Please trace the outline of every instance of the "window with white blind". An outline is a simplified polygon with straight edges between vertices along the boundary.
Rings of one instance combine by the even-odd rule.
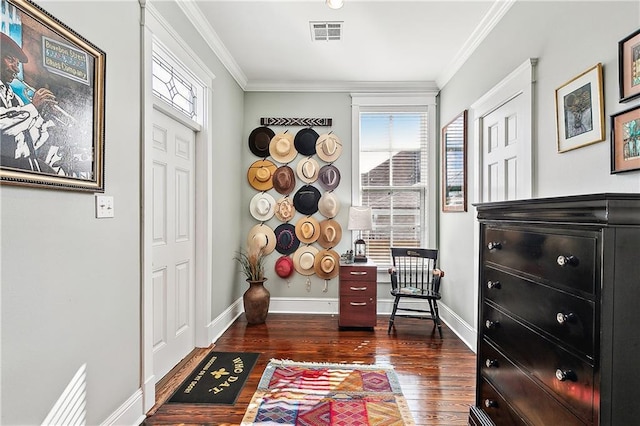
[[[357,172],[354,171],[354,184],[353,204],[371,207],[373,227],[372,231],[363,231],[363,238],[367,244],[367,256],[385,271],[391,264],[390,247],[433,247],[435,234],[432,230],[435,219],[433,210],[435,190],[435,169],[432,131],[428,105],[356,105],[354,109],[354,124],[357,123],[357,152],[354,146],[354,156]]]

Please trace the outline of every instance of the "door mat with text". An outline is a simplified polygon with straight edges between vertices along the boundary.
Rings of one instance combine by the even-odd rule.
[[[170,399],[168,403],[185,403],[234,404],[258,358],[259,353],[217,352],[210,352],[205,358],[184,381]]]

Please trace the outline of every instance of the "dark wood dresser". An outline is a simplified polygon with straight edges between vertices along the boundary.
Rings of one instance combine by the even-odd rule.
[[[470,411],[469,425],[526,425],[640,425],[640,194],[596,194],[588,195],[477,204],[480,227],[480,258],[476,406]]]
[[[375,327],[377,316],[377,267],[373,262],[369,261],[365,263],[340,264],[339,283],[339,317],[338,321],[339,327]]]

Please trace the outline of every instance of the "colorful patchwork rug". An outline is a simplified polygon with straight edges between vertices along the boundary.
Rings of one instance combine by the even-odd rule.
[[[277,424],[311,426],[334,425],[346,426],[385,425],[415,425],[403,395],[396,375],[391,366],[348,364],[327,364],[294,362],[287,360],[271,360],[264,372],[243,419],[242,425],[258,425]]]

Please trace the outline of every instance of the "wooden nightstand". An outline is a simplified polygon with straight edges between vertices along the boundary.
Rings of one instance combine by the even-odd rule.
[[[340,327],[373,327],[376,325],[377,305],[377,267],[373,262],[369,261],[365,263],[340,264],[339,285],[339,318],[338,323]]]

